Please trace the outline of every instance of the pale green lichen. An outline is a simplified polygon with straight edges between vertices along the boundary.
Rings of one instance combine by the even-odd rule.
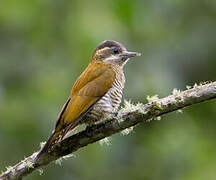
[[[204,82],[200,82],[199,85],[204,85],[212,83],[212,81],[202,81]]]
[[[104,144],[108,146],[111,145],[110,138],[108,137],[106,137],[104,138],[99,141],[99,143],[102,147]]]
[[[161,116],[159,116],[154,119],[158,121],[161,120]]]
[[[158,103],[154,103],[153,105],[155,106],[153,106],[155,110],[163,110],[162,105]]]
[[[161,102],[160,100],[161,106],[167,106],[169,103],[170,102],[166,100],[162,100]]]
[[[129,134],[133,131],[133,127],[128,127],[130,128],[127,128],[121,131],[121,134],[124,135],[124,136]]]
[[[128,100],[124,100],[124,106],[122,110],[123,111],[127,112],[131,111],[135,111],[138,110],[139,107],[138,107],[134,104],[130,101],[132,100],[126,101]]]
[[[196,82],[193,86],[193,88],[196,88],[198,86]]]
[[[180,109],[175,112],[179,113],[183,113],[184,112]]]
[[[7,168],[6,166],[6,171],[8,171],[12,173],[13,176],[15,174],[15,170],[12,166],[8,166]]]
[[[10,171],[14,168],[12,166],[8,166],[7,168],[6,166],[6,171]]]
[[[134,104],[130,101],[132,100],[124,100],[124,104],[122,108],[119,111],[117,116],[118,120],[119,123],[123,122],[122,116],[126,114],[126,113],[133,112],[137,111],[138,113],[145,114],[148,112],[144,110],[143,105],[143,104],[138,102],[137,104]],[[131,131],[132,133],[133,127],[128,127],[130,128],[127,128],[121,131],[122,136],[123,135],[128,135]],[[104,140],[107,145],[107,140],[102,139],[100,142],[100,143],[104,144]]]
[[[181,92],[181,91],[175,88],[174,88],[172,92],[173,95],[176,96],[180,96]]]
[[[56,160],[55,163],[56,164],[60,166],[62,165],[62,161],[65,160],[66,160],[72,157],[77,157],[73,154],[69,154],[67,155],[66,155]]]
[[[71,153],[71,154],[66,155],[62,157],[62,158],[66,160],[70,158],[75,158],[76,156],[76,155]]]
[[[159,100],[159,98],[157,94],[153,96],[147,96],[147,99],[150,104],[151,102],[153,106],[152,107],[153,109],[151,110],[154,110],[154,113],[157,113],[157,110],[159,113],[162,109],[163,111],[163,106],[162,108],[163,104],[161,101],[157,101]]]
[[[12,175],[15,175],[16,171],[15,170],[12,166],[8,166],[7,168],[6,166],[6,171],[11,172]],[[2,174],[3,174],[3,173],[2,172]]]
[[[57,165],[61,166],[62,164],[63,159],[61,158],[60,158],[56,160],[55,163]]]
[[[37,169],[37,170],[39,173],[39,175],[42,175],[43,173],[43,169],[39,168],[41,169]]]
[[[40,142],[40,148],[42,149],[46,143],[46,141],[42,142]]]
[[[143,108],[143,104],[141,103],[134,104],[130,102],[132,101],[128,100],[130,101],[124,100],[124,104],[123,106],[119,111],[117,117],[119,122],[122,122],[123,121],[122,116],[129,112],[131,112],[138,111],[139,113],[146,114],[145,110]]]
[[[27,169],[30,169],[34,167],[34,166],[33,162],[32,162],[28,160],[25,161],[25,167],[26,165]]]
[[[149,103],[154,102],[158,100],[159,100],[159,95],[157,94],[153,96],[149,96],[148,94],[147,99],[147,100]]]
[[[149,122],[153,120],[154,120],[154,118],[150,118],[146,120],[145,121],[145,122]]]
[[[187,85],[186,86],[187,91],[188,90],[192,88],[191,86]]]
[[[140,113],[145,114],[146,112],[144,111],[142,105],[143,107],[143,104],[138,102],[137,104],[134,104],[130,101],[132,100],[124,100],[124,104],[122,108],[119,110],[118,117],[120,117],[126,113],[130,112],[139,111]]]
[[[139,102],[135,105],[139,113],[143,114],[143,115],[147,113],[147,111],[145,109],[144,111],[143,104]]]
[[[182,93],[181,95],[181,91],[175,88],[174,88],[172,92],[172,93],[175,98],[175,100],[177,100],[179,102],[184,102],[184,98]]]

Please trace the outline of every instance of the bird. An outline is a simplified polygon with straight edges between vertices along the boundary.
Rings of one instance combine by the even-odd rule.
[[[96,123],[108,115],[112,114],[117,112],[121,102],[122,98],[123,91],[125,84],[125,78],[123,68],[130,58],[142,55],[136,52],[130,52],[120,43],[116,41],[112,40],[105,40],[98,45],[92,54],[90,63],[75,82],[70,93],[69,97],[66,102],[63,106],[58,116],[55,127],[51,135],[46,143],[37,156],[39,158],[43,154],[50,151],[50,150],[56,143],[60,141],[69,133],[73,130],[79,125],[84,123],[88,125],[91,125]]]

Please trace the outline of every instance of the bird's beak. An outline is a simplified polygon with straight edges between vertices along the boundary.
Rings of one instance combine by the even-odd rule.
[[[120,56],[124,58],[129,58],[139,56],[141,56],[141,53],[135,52],[131,52],[125,51],[127,52],[123,52]]]

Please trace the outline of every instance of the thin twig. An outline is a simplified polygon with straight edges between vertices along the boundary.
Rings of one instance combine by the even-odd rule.
[[[152,98],[153,102],[150,102],[144,105],[139,103],[135,105],[128,102],[126,103],[124,108],[119,111],[117,117],[111,119],[92,126],[82,131],[67,138],[54,146],[52,150],[48,153],[43,156],[39,159],[36,160],[37,152],[26,158],[14,166],[9,168],[0,176],[0,180],[22,179],[25,176],[31,173],[41,167],[48,164],[53,161],[66,155],[70,154],[87,145],[98,141],[102,139],[111,135],[132,127],[140,123],[149,122],[153,119],[160,116],[183,108],[189,106],[216,98],[216,82],[212,82],[204,85],[196,86],[194,88],[180,92],[180,91],[174,89],[173,94],[162,99]]]

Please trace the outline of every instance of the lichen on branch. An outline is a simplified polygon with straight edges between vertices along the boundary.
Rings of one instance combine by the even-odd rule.
[[[112,135],[113,134],[121,132],[125,135],[129,133],[135,125],[145,122],[149,122],[154,119],[158,120],[161,115],[167,114],[174,111],[179,111],[183,108],[189,106],[216,98],[216,82],[212,82],[202,85],[196,85],[192,88],[187,85],[187,90],[183,91],[178,90],[174,89],[171,95],[160,99],[156,96],[148,97],[148,103],[146,104],[136,103],[138,104],[133,104],[129,101],[125,101],[123,108],[119,110],[118,115],[110,119],[100,123],[87,128],[86,129],[71,136],[56,144],[49,153],[46,154],[39,159],[36,158],[38,152],[37,152],[26,158],[22,161],[12,167],[7,168],[7,170],[0,175],[0,180],[20,179],[38,169],[41,173],[41,167],[50,163],[51,162],[68,155],[90,144],[94,143]]]

